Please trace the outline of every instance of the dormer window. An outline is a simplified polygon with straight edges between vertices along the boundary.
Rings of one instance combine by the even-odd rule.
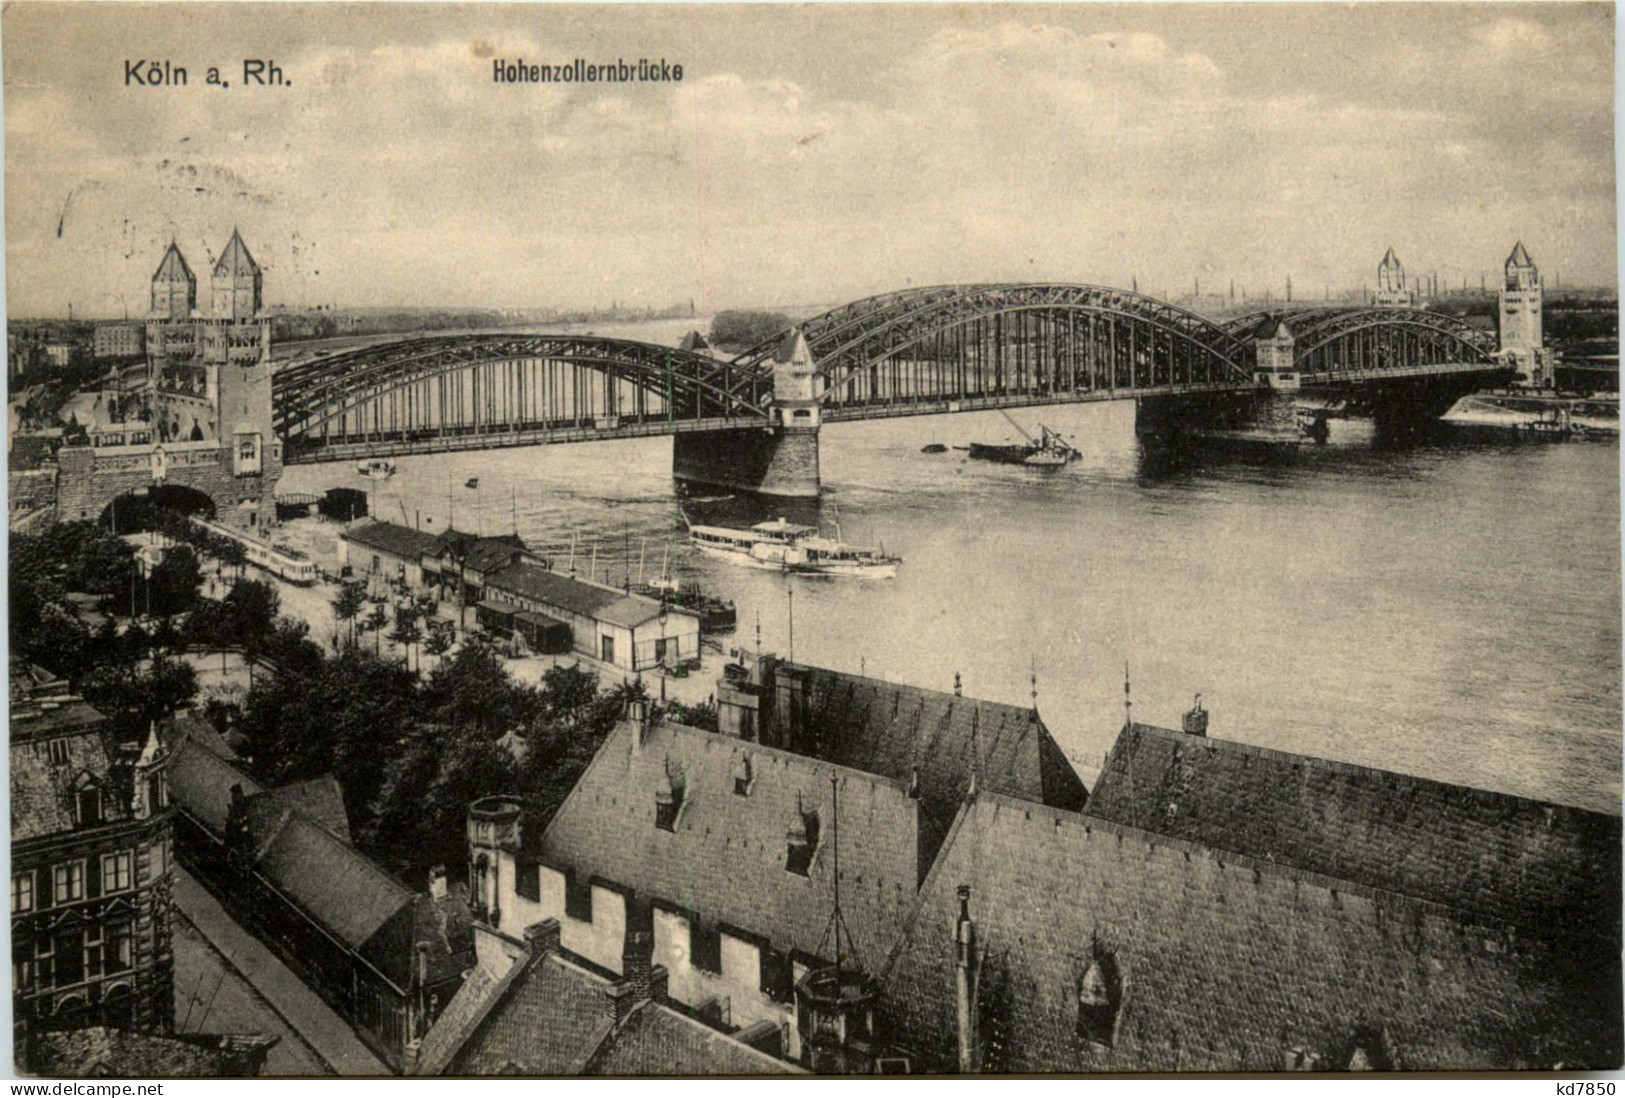
[[[802,811],[798,803],[797,816],[787,834],[787,850],[785,867],[788,871],[804,877],[809,875],[811,861],[817,848],[819,835],[819,818],[816,811],[810,812]]]
[[[663,775],[655,793],[656,815],[656,824],[658,828],[671,832],[675,831],[676,823],[682,807],[684,790],[681,785],[673,782],[668,769]]]
[[[87,785],[76,790],[74,794],[74,804],[75,820],[78,826],[94,826],[103,822],[103,807],[101,790],[94,785]]]
[[[1109,1048],[1114,1044],[1117,1017],[1121,1003],[1122,986],[1120,973],[1114,955],[1097,947],[1092,949],[1089,962],[1078,982],[1078,1035],[1096,1044]]]

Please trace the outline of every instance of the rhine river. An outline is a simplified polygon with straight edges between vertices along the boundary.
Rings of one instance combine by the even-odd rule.
[[[1175,728],[1198,691],[1211,715],[1209,735],[1617,813],[1621,770],[1621,619],[1619,449],[1615,443],[1550,444],[1447,435],[1400,450],[1381,447],[1358,421],[1285,465],[1222,455],[1170,470],[1140,455],[1130,403],[1018,410],[1016,417],[1035,434],[1039,421],[1073,438],[1084,458],[1053,474],[965,460],[964,453],[921,454],[923,444],[1013,440],[1015,428],[996,412],[828,425],[820,438],[825,497],[819,510],[731,498],[680,501],[671,482],[668,438],[401,459],[392,480],[367,483],[340,465],[290,468],[283,491],[370,486],[377,517],[440,530],[454,508],[457,527],[518,533],[563,568],[575,530],[577,567],[616,583],[640,564],[654,575],[669,545],[674,572],[738,603],[740,629],[723,643],[752,645],[758,619],[764,648],[786,652],[792,643],[797,660],[948,691],[959,671],[967,696],[1028,705],[1035,672],[1040,713],[1088,782],[1124,720],[1124,665],[1129,665],[1134,719]],[[790,578],[707,560],[684,544],[683,507],[693,519],[743,524],[784,514],[903,555],[896,580]],[[682,326],[675,332],[614,333],[675,342]],[[718,673],[723,657],[711,652],[704,674]]]

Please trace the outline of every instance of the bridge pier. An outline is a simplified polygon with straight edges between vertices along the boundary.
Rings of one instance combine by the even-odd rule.
[[[1281,404],[1291,413],[1291,395],[1268,392],[1218,393],[1171,395],[1136,398],[1135,434],[1148,445],[1175,446],[1196,431],[1231,430],[1257,425],[1261,418],[1273,420]]]
[[[673,439],[673,475],[676,480],[687,485],[725,488],[773,497],[817,499],[820,492],[818,427],[775,426],[766,428],[745,428],[677,434]]]

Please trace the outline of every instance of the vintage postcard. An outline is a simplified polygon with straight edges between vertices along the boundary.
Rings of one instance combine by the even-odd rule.
[[[1621,555],[1613,5],[1601,4],[101,4],[18,2],[3,7],[13,1072],[43,1078],[926,1075],[1602,1071],[1621,1067]]]

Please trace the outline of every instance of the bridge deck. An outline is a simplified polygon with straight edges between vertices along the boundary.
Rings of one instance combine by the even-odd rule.
[[[306,450],[288,446],[284,464],[310,464],[331,461],[380,458],[542,445],[651,437],[743,427],[767,427],[767,419],[760,417],[713,417],[704,419],[635,421],[604,428],[590,425],[439,435],[421,439],[383,439],[335,443]]]

